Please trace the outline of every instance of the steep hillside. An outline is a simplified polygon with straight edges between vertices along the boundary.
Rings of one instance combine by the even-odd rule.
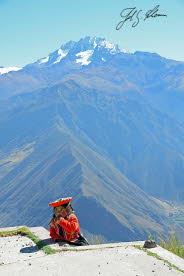
[[[161,199],[180,201],[184,200],[184,194],[183,184],[184,178],[181,173],[184,166],[183,156],[184,152],[183,147],[184,128],[182,124],[155,109],[138,93],[133,94],[121,93],[115,90],[113,94],[107,93],[105,94],[96,89],[90,89],[82,86],[73,81],[69,81],[58,85],[32,93],[16,96],[9,100],[9,106],[14,107],[6,113],[4,120],[0,126],[2,130],[1,143],[1,147],[12,147],[16,146],[20,138],[26,144],[33,142],[32,138],[36,133],[56,122],[63,127],[83,143],[106,158],[125,175],[133,182],[138,185],[146,192]],[[6,128],[6,132],[2,131]]]
[[[0,197],[1,219],[1,226],[20,224],[47,226],[51,211],[48,207],[48,202],[60,196],[67,196],[72,195],[83,228],[92,233],[102,235],[109,240],[123,240],[144,239],[148,231],[159,233],[168,231],[171,227],[172,220],[167,209],[161,201],[171,201],[183,204],[184,200],[184,177],[182,173],[184,166],[184,135],[182,93],[182,74],[184,67],[183,63],[165,59],[156,54],[136,52],[132,54],[125,51],[101,38],[92,38],[88,37],[77,42],[70,42],[48,56],[26,66],[21,70],[7,73],[0,76],[0,177],[1,193]],[[178,111],[174,106],[172,114],[171,100],[178,107]]]
[[[66,196],[70,195],[74,197],[73,202],[79,216],[82,228],[86,229],[91,233],[103,235],[108,240],[131,240],[146,236],[149,231],[157,232],[161,232],[168,229],[169,222],[165,215],[165,210],[152,199],[147,196],[144,192],[131,182],[99,155],[63,131],[59,126],[56,125],[47,129],[34,138],[29,150],[22,160],[13,160],[5,163],[0,168],[7,167],[6,175],[0,179],[1,190],[0,203],[1,213],[0,217],[2,226],[18,224],[26,224],[30,226],[43,225],[47,227],[51,213],[48,203],[59,196]]]

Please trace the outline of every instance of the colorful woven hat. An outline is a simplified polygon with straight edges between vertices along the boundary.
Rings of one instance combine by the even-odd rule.
[[[67,197],[69,198],[62,198],[58,199],[53,202],[49,203],[49,206],[54,207],[56,207],[67,203],[71,201],[72,199],[72,197]]]

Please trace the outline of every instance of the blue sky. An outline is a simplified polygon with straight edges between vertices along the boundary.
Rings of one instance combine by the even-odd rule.
[[[8,67],[9,66],[22,66],[35,61],[39,58],[47,56],[51,52],[57,49],[64,43],[70,40],[78,41],[81,38],[87,36],[96,36],[105,37],[108,41],[119,44],[119,46],[131,52],[140,51],[156,52],[162,56],[173,59],[184,61],[184,0],[160,0],[156,1],[148,0],[97,0],[74,0],[69,1],[59,0],[0,0],[0,36],[1,40],[0,61],[0,66]],[[156,5],[160,5],[159,12],[168,16],[166,17],[149,18],[145,21],[141,20],[135,29],[131,27],[131,22],[125,22],[124,26],[117,32],[116,26],[122,19],[119,14],[123,9],[136,7],[138,10],[142,9],[141,14],[145,14],[148,10],[153,9]]]

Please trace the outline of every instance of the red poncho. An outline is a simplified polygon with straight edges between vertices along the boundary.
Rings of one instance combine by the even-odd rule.
[[[75,214],[71,213],[73,214],[71,214],[65,218],[61,218],[58,224],[57,222],[56,224],[55,219],[52,219],[51,223],[50,224],[50,235],[53,241],[57,240],[55,239],[60,239],[64,241],[76,241],[79,236],[80,230],[80,228],[78,220]]]

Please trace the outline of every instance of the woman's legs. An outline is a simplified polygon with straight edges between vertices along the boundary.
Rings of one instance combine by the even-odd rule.
[[[68,242],[70,245],[81,246],[89,245],[88,241],[80,234],[78,239],[76,240],[78,241],[72,242]]]
[[[65,241],[58,239],[55,241],[58,242],[60,246],[65,246],[69,245],[78,246],[84,246],[89,245],[88,241],[80,234],[77,240],[73,242],[71,241]]]

